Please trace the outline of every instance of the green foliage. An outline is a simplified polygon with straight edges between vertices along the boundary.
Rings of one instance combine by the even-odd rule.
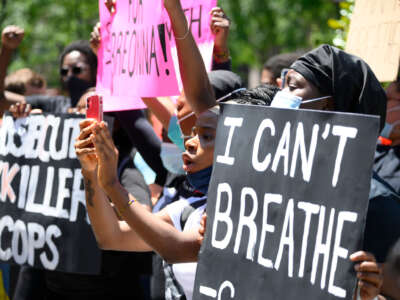
[[[0,13],[1,28],[13,24],[21,26],[25,29],[25,37],[17,52],[9,69],[10,71],[24,67],[29,67],[42,74],[46,77],[50,86],[57,86],[59,77],[58,73],[59,65],[58,57],[63,48],[73,41],[80,39],[89,39],[91,31],[98,19],[98,2],[94,0],[89,1],[75,0],[7,0],[9,1],[2,0],[5,5]]]
[[[294,51],[300,49],[308,49],[316,46],[322,43],[330,43],[335,33],[328,25],[327,19],[337,17],[337,7],[332,1],[322,0],[220,0],[219,4],[226,12],[232,21],[232,27],[230,40],[230,44],[234,65],[251,64],[257,66],[262,65],[269,56],[279,53]]]
[[[333,44],[338,47],[344,49],[350,25],[351,17],[354,7],[354,0],[346,0],[340,3],[340,19],[329,19],[328,22],[329,27],[335,30],[335,36],[333,40]]]

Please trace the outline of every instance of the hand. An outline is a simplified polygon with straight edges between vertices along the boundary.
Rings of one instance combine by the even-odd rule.
[[[95,148],[95,152],[97,156],[98,168],[97,173],[100,187],[102,187],[106,191],[114,186],[118,181],[117,171],[118,163],[118,151],[114,144],[106,123],[102,122],[96,122],[92,130],[93,134],[91,139],[93,142]]]
[[[100,46],[101,40],[100,30],[101,24],[99,21],[94,27],[92,33],[91,31],[90,46],[93,52],[97,55],[98,50]]]
[[[231,23],[229,18],[225,14],[222,8],[218,7],[214,7],[210,12],[211,18],[211,22],[210,27],[212,32],[215,36],[214,43],[214,53],[213,51],[214,58],[217,62],[221,62],[229,60],[229,55],[228,40],[230,25]]]
[[[114,14],[115,12],[115,10],[116,0],[104,0],[104,3],[111,14]]]
[[[362,300],[371,300],[378,296],[383,283],[382,267],[377,263],[375,258],[373,254],[367,252],[361,251],[353,253],[350,257],[351,261],[355,262],[359,262],[354,267],[357,273],[358,283],[358,287],[360,292],[360,296]]]
[[[199,230],[200,237],[198,239],[199,244],[201,245],[204,239],[204,237],[206,229],[207,216],[206,213],[204,213],[200,222],[200,226],[198,232]]]
[[[22,118],[29,116],[31,112],[31,105],[26,103],[18,103],[11,105],[9,109],[10,112],[15,119]]]
[[[24,35],[24,29],[14,25],[10,25],[10,26],[5,27],[2,32],[2,38],[1,36],[2,42],[2,47],[12,50],[16,49],[20,44],[23,39]]]
[[[75,150],[78,158],[81,164],[83,171],[92,172],[96,171],[97,163],[97,159],[94,146],[92,142],[93,134],[92,136],[92,131],[95,125],[96,121],[91,119],[87,119],[80,122],[79,127],[80,125],[80,133],[76,141],[75,146]]]
[[[153,183],[154,184],[149,184],[149,189],[150,189],[152,205],[154,206],[157,202],[160,197],[161,194],[163,190],[163,187],[157,184]]]

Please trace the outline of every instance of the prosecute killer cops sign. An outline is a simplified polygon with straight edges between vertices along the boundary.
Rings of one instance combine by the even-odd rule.
[[[101,45],[98,51],[98,60],[97,91],[103,95],[105,111],[114,111],[144,108],[141,97],[151,97],[179,95],[180,77],[174,37],[169,18],[162,1],[154,0],[147,1],[139,0],[125,0],[116,2],[115,13],[111,15],[105,5],[103,0],[99,0],[99,5],[101,28]],[[182,0],[182,5],[187,19],[189,28],[201,50],[206,66],[210,69],[212,56],[213,42],[214,38],[210,29],[210,11],[216,4],[216,0]]]
[[[54,115],[48,114],[32,115],[27,118],[15,120],[7,113],[3,119],[3,123],[0,129],[0,178],[1,182],[0,205],[0,261],[25,265],[52,270],[75,273],[99,274],[100,268],[100,253],[90,226],[85,207],[85,193],[80,164],[76,156],[74,147],[75,139],[79,133],[79,123],[83,117],[74,115]]]
[[[379,118],[374,116],[301,110],[292,110],[255,106],[226,104],[222,106],[217,133],[213,172],[208,195],[207,216],[207,233],[199,256],[194,293],[194,299],[297,299],[301,294],[301,299],[352,299],[356,281],[353,265],[349,260],[349,254],[362,249],[363,233],[368,202],[373,156],[378,134]]]

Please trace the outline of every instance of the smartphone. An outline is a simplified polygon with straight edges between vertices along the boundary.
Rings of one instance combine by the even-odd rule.
[[[96,94],[95,94],[88,97],[86,103],[86,118],[90,118],[95,119],[100,123],[103,119],[103,101],[101,96]]]

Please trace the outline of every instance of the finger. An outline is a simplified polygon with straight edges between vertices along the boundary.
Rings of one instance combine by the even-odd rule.
[[[222,8],[218,7],[215,7],[211,9],[210,14],[211,15],[215,12],[223,11]]]
[[[350,260],[354,262],[361,261],[373,261],[375,262],[376,260],[373,254],[370,253],[365,251],[359,251],[350,255]]]
[[[19,107],[19,112],[22,116],[26,111],[26,103],[21,103],[21,105]]]
[[[80,129],[81,131],[84,127],[85,128],[96,122],[95,120],[91,119],[86,119],[84,120],[79,123]]]
[[[226,15],[221,11],[217,11],[213,13],[212,16],[213,17],[221,17],[222,18]]]
[[[76,152],[77,156],[87,155],[91,154],[95,155],[96,153],[95,154],[95,149],[93,148],[84,148],[82,149],[76,149]]]
[[[14,104],[10,106],[9,111],[10,112],[12,113],[16,111],[16,104],[15,106]]]
[[[354,269],[358,272],[371,272],[380,273],[382,272],[381,269],[377,263],[373,262],[370,262],[366,261],[359,264],[355,265]]]
[[[358,284],[360,291],[361,300],[362,299],[371,299],[375,297],[379,294],[379,289],[378,289],[373,285],[367,282],[361,281],[359,281]]]
[[[382,283],[382,275],[376,273],[366,272],[357,272],[357,278],[360,280],[365,281],[372,284],[377,287],[380,288],[380,287]]]
[[[83,127],[85,128],[81,129],[80,133],[77,139],[78,140],[83,140],[85,139],[93,133],[93,129],[95,125],[96,124],[92,124],[87,127]]]
[[[81,140],[77,140],[74,145],[75,149],[79,149],[88,148],[95,150],[94,149],[92,142],[91,137],[90,135],[88,138]]]
[[[100,123],[100,127],[101,129],[99,133],[100,133],[103,139],[111,149],[114,149],[115,147],[112,137],[108,129],[108,128],[107,124],[103,121]]]
[[[40,109],[34,109],[30,111],[30,114],[41,114],[44,112]]]

